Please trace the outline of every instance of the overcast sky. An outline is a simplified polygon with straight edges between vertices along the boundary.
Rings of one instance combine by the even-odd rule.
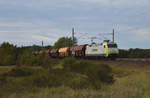
[[[0,43],[6,41],[15,44],[19,46],[24,45],[31,45],[35,44],[40,45],[42,40],[44,41],[45,45],[53,45],[56,40],[60,37],[65,36],[71,36],[71,30],[73,26],[75,29],[75,35],[78,39],[79,44],[83,44],[90,43],[90,38],[95,36],[99,39],[94,40],[100,43],[103,39],[107,39],[111,38],[111,35],[103,34],[104,33],[111,33],[113,28],[115,29],[115,39],[119,46],[119,48],[150,48],[150,0],[0,0]]]

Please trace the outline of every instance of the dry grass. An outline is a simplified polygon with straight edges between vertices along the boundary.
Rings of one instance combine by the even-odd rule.
[[[0,66],[0,74],[6,73],[7,72],[14,68],[16,66],[11,65],[13,66]]]
[[[134,75],[132,75],[125,77],[117,79],[116,83],[111,86],[105,86],[100,90],[85,89],[83,90],[74,90],[70,88],[65,87],[53,88],[45,88],[41,89],[39,93],[17,94],[15,93],[9,96],[8,98],[149,98],[150,94],[150,77],[149,79],[150,73],[141,72],[141,73]]]
[[[75,90],[64,86],[56,88],[40,88],[39,92],[23,93],[14,93],[10,95],[8,95],[4,98],[150,98],[150,77],[149,79],[150,73],[150,67],[146,66],[143,67],[139,66],[137,67],[136,65],[135,67],[131,66],[118,66],[117,64],[121,64],[120,63],[116,63],[116,65],[113,62],[113,68],[116,81],[115,83],[110,86],[106,85],[104,85],[103,84],[102,89],[98,90],[89,89]],[[106,62],[101,62],[104,63]]]

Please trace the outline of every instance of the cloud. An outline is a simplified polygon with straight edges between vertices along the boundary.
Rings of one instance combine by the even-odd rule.
[[[142,29],[138,29],[134,31],[133,30],[134,38],[133,39],[139,42],[149,42],[150,40],[150,28],[140,28]]]
[[[145,42],[150,41],[150,37],[149,39],[150,35],[150,27],[145,27],[137,26],[133,25],[135,26],[129,25],[120,25],[120,27],[118,27],[118,31],[117,32],[121,33],[121,37],[123,34],[124,33],[127,37],[124,36],[126,39],[128,36],[128,40],[132,40],[134,42]]]
[[[32,35],[33,40],[41,41],[48,42],[55,42],[57,40],[55,38],[51,38],[43,36],[37,35]]]
[[[81,1],[89,3],[93,3],[103,5],[107,5],[120,6],[139,6],[148,5],[147,2],[148,4],[149,0],[81,0]]]
[[[139,42],[146,47],[145,41],[149,41],[149,25],[150,21],[149,16],[150,18],[149,9],[150,9],[149,5],[150,1],[148,0],[75,0],[55,0],[53,1],[45,0],[1,0],[0,2],[0,14],[1,12],[0,21],[0,42],[7,41],[14,43],[26,45],[30,45],[41,42],[42,39],[48,44],[53,44],[59,37],[66,36],[71,36],[71,27],[75,27],[76,32],[75,36],[79,37],[82,36],[87,38],[85,39],[79,39],[79,44],[86,43],[90,43],[89,37],[97,36],[100,33],[111,33],[114,27],[116,31],[116,35],[115,37],[116,41],[120,44],[120,47],[144,47],[138,44]],[[80,33],[87,33],[86,37]]]
[[[6,41],[14,43],[18,43],[19,42],[23,43],[23,45],[30,45],[34,44],[43,40],[45,43],[50,44],[52,45],[58,38],[65,35],[65,31],[60,29],[56,28],[53,23],[41,21],[30,23],[32,22],[28,22],[22,21],[24,22],[17,22],[19,23],[11,22],[6,22],[2,23],[1,21],[0,28],[0,42]],[[33,44],[28,44],[31,43]]]
[[[15,7],[26,8],[39,9],[37,10],[42,9],[53,10],[57,8],[64,8],[67,7],[65,8],[71,7],[72,0],[60,0],[62,1],[58,0],[53,1],[45,0],[12,0],[14,1],[8,0],[1,0],[0,4],[1,6],[5,6],[5,8],[8,7]]]

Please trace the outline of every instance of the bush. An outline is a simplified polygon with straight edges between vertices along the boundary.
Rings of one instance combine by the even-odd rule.
[[[16,77],[20,77],[32,75],[35,71],[35,70],[29,67],[18,67],[14,68],[10,71],[7,73],[5,74],[8,76]]]
[[[49,74],[47,70],[41,69],[39,71],[35,73],[31,76],[28,78],[32,81],[32,85],[36,86],[37,87],[44,87],[48,86],[49,78]]]
[[[67,80],[65,84],[67,86],[74,89],[83,89],[92,88],[92,86],[89,81],[87,76],[86,75],[78,74],[74,74],[70,77],[71,78]]]
[[[73,57],[67,57],[69,58],[65,58],[62,62],[62,66],[64,67],[64,70],[68,71],[72,71],[74,65],[75,67],[76,65],[76,59]]]
[[[15,68],[3,75],[5,77],[1,77],[0,75],[0,84],[4,85],[3,86],[0,90],[0,91],[7,90],[11,92],[17,92],[27,90],[27,91],[31,91],[32,89],[29,88],[34,88],[53,87],[66,86],[75,89],[88,89],[86,88],[100,89],[103,83],[108,84],[110,84],[114,82],[114,79],[112,73],[112,69],[108,65],[102,64],[98,64],[82,61],[78,61],[74,58],[64,58],[66,59],[62,60],[60,64],[64,67],[60,68],[53,69],[52,67],[49,71],[49,69],[45,67],[36,68],[26,67],[17,67]]]
[[[36,69],[31,68],[27,67],[21,67],[19,68],[15,68],[11,70],[11,71],[6,74],[0,76],[0,84],[2,84],[0,90],[0,94],[3,94],[5,92],[11,92],[9,93],[13,92],[17,93],[20,92],[18,93],[25,91],[29,92],[32,91],[39,90],[36,88],[43,87],[47,86],[49,80],[48,79],[50,78],[47,78],[49,75],[48,71],[42,68]]]
[[[59,62],[57,59],[53,59],[48,55],[44,55],[44,58],[40,60],[43,60],[41,66],[44,68],[51,70],[53,66],[57,65]]]
[[[26,50],[24,53],[19,56],[18,62],[19,64],[17,65],[24,66],[41,66],[47,69],[51,69],[52,66],[57,64],[57,61],[53,59],[48,55],[44,53],[42,54],[37,55],[33,55],[31,50]]]
[[[66,80],[66,77],[68,80],[68,77],[66,73],[61,70],[50,70],[50,71],[46,69],[42,68],[29,77],[28,78],[29,81],[31,81],[32,85],[38,87],[57,87],[63,85],[65,80]]]
[[[91,80],[92,78],[92,82],[93,80],[97,81],[96,80],[103,82],[101,83],[106,83],[110,84],[114,82],[114,80],[111,67],[107,66],[109,65],[103,64],[98,65],[100,64],[93,64],[92,67],[90,67],[87,71],[87,75],[88,75]]]
[[[7,77],[2,75],[0,75],[0,84],[2,88],[8,81]]]
[[[8,43],[4,42],[0,47],[0,65],[12,65],[16,64],[17,54],[17,50],[16,46],[14,46]]]
[[[74,71],[84,74],[88,76],[89,80],[93,86],[93,87],[97,89],[101,88],[101,84],[103,83],[107,84],[111,84],[115,81],[114,80],[112,72],[112,68],[109,66],[105,64],[96,64],[88,62],[82,61],[76,64],[78,66],[74,66]]]
[[[114,81],[112,72],[112,68],[109,66],[105,64],[96,64],[84,61],[77,62],[74,58],[65,58],[63,62],[64,70],[66,70],[66,68],[72,72],[74,72],[86,75],[93,80],[94,79],[99,80],[104,83],[113,83]]]
[[[42,60],[44,55],[36,55],[38,56],[32,55],[32,52],[28,50],[26,51],[22,54],[20,55],[18,60],[19,64],[19,65],[23,66],[21,65],[30,66],[37,66],[42,64]]]
[[[76,61],[75,58],[67,58],[63,60],[62,63],[63,66],[65,71],[67,71],[75,73],[80,73],[78,74],[84,75],[88,77],[88,80],[93,87],[98,89],[99,88],[100,88],[102,83],[108,84],[112,84],[114,81],[112,70],[113,69],[109,66],[105,64],[96,64],[84,61]],[[73,83],[73,82],[77,82],[78,83],[81,80],[78,78],[79,80],[76,81],[73,77],[73,80],[69,81],[71,82]],[[75,84],[77,84],[75,83],[74,83]]]

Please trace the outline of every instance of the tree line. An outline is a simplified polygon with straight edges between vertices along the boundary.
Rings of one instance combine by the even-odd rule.
[[[55,48],[69,47],[75,45],[77,45],[77,40],[76,40],[73,42],[71,38],[65,37],[63,37],[59,39],[58,40],[54,45],[55,46],[43,46],[45,47],[35,45],[31,46],[28,46],[18,47],[14,45],[7,42],[2,43],[0,46],[0,65],[20,65],[24,64],[29,65],[33,65],[37,64],[39,65],[43,64],[43,61],[44,63],[46,59],[48,59],[45,55],[41,55],[37,56],[32,55],[32,52],[35,51],[45,50]],[[119,58],[150,58],[150,49],[140,49],[138,48],[134,49],[132,48],[127,50],[121,49],[119,51]]]
[[[131,48],[127,50],[123,49],[120,49],[119,52],[119,57],[122,58],[150,58],[150,49],[146,49],[134,48],[136,49]]]
[[[1,44],[0,47],[0,65],[15,65],[19,62],[20,58],[22,58],[24,56],[30,54],[28,55],[32,55],[32,51],[38,50],[36,51],[38,51],[42,49],[42,48],[43,47],[34,45],[32,46],[28,46],[18,47],[14,45],[7,42],[5,42]]]
[[[26,46],[18,47],[14,45],[9,43],[10,42],[3,42],[0,46],[0,65],[26,65],[30,66],[31,64],[31,66],[36,65],[41,65],[45,63],[45,59],[46,60],[50,58],[48,56],[43,54],[39,55],[36,56],[32,54],[34,50],[35,51],[47,50],[49,49],[56,48],[69,47],[77,44],[77,42],[76,37],[74,41],[70,38],[68,37],[62,37],[53,45],[55,46],[39,46],[35,45],[31,46]]]

